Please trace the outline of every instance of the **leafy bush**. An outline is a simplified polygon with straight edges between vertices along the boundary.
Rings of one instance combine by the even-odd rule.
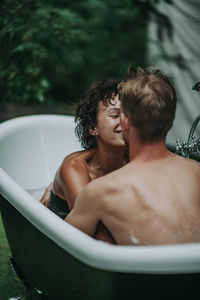
[[[153,13],[160,20],[162,19],[155,8],[154,1],[146,0],[126,0],[122,1],[118,0],[78,0],[74,1],[62,0],[53,1],[35,0],[18,1],[14,0],[2,0],[0,10],[0,79],[1,101],[6,102],[47,102],[63,100],[67,101],[77,99],[92,81],[110,77],[120,78],[124,76],[127,68],[130,64],[137,65],[145,65],[146,27],[149,13]]]

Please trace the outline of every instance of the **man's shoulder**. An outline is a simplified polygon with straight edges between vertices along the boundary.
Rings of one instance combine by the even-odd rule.
[[[193,173],[196,174],[197,174],[198,178],[200,178],[200,162],[196,161],[197,160],[190,159],[191,163],[190,161],[191,165],[191,168]]]
[[[106,188],[105,187],[106,182],[104,178],[106,176],[101,176],[103,177],[99,177],[89,182],[85,188],[85,190],[89,193],[96,194],[100,191],[102,191],[102,188]]]
[[[103,202],[101,201],[104,199],[103,195],[105,192],[105,187],[104,189],[103,185],[99,184],[99,179],[101,178],[99,178],[90,182],[84,187],[79,195],[76,200],[80,202],[80,201],[92,209],[98,209],[101,207],[102,207]]]
[[[200,162],[197,161],[191,158],[187,158],[183,157],[180,158],[180,155],[179,158],[179,159],[190,168],[195,170],[200,171]]]
[[[98,192],[101,194],[110,189],[115,189],[119,188],[119,187],[126,178],[126,171],[124,170],[125,166],[123,167],[98,178],[97,178],[89,183],[89,187],[97,192]]]
[[[193,178],[195,179],[199,178],[200,180],[200,162],[196,161],[196,160],[189,158],[182,157],[178,156],[176,161],[178,162],[178,165],[174,165],[175,168],[178,167],[176,170],[183,175],[186,174],[184,175],[190,176],[191,180]]]

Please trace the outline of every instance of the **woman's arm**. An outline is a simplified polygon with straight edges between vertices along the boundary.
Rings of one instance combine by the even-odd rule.
[[[51,191],[52,190],[61,198],[67,201],[69,206],[70,210],[73,208],[75,200],[78,195],[82,189],[90,180],[88,172],[87,165],[86,161],[92,156],[93,152],[92,149],[88,151],[82,151],[73,153],[67,156],[63,161],[54,178],[54,182],[49,184],[44,193],[40,201],[44,206],[48,207],[50,201]]]
[[[67,201],[70,210],[72,210],[74,206],[76,199],[83,189],[91,180],[89,174],[89,172],[86,161],[91,157],[91,152],[85,151],[78,155],[72,154],[65,158],[61,166],[58,170],[55,177],[53,185],[53,189],[56,194],[62,198]],[[103,224],[102,222],[97,222],[93,235],[95,238],[109,243],[114,244],[115,242],[112,236],[108,230]],[[44,204],[44,201],[48,202],[47,207],[49,203],[52,184],[50,184],[47,188],[40,202]],[[91,199],[91,205],[87,208],[90,212],[92,209],[93,203]]]
[[[65,199],[68,203],[70,210],[74,207],[75,200],[82,190],[90,181],[89,172],[85,160],[81,157],[82,159],[78,158],[70,159],[72,160],[66,159],[65,159],[55,178],[54,183],[54,190],[61,198]],[[62,195],[59,195],[60,191]]]
[[[50,200],[50,198],[52,187],[53,184],[51,182],[48,187],[46,189],[41,199],[40,200],[40,204],[41,202],[44,206],[48,207]]]

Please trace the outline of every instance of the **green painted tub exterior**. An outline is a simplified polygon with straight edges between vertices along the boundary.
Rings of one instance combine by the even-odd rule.
[[[146,297],[153,299],[181,299],[186,296],[190,299],[198,299],[200,293],[199,288],[200,278],[200,274],[142,274],[111,272],[97,269],[89,266],[81,262],[65,251],[35,227],[28,221],[7,201],[1,197],[0,206],[3,221],[6,233],[13,258],[25,279],[31,288],[42,291],[43,295],[49,296],[46,299],[97,300],[140,299]]]

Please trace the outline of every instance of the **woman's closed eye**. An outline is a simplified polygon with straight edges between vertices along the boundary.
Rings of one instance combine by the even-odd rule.
[[[120,115],[120,109],[118,108],[110,108],[108,112],[109,117],[114,118],[118,118]]]

